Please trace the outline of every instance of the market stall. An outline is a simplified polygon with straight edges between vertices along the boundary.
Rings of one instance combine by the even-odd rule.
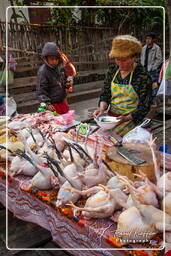
[[[95,123],[82,123],[76,122],[72,112],[64,116],[54,116],[46,111],[29,115],[20,115],[13,118],[8,124],[8,146],[5,142],[5,125],[1,126],[0,142],[1,146],[0,201],[5,206],[5,198],[6,180],[8,175],[8,209],[14,213],[17,218],[36,223],[50,231],[55,242],[64,248],[80,248],[84,249],[91,248],[99,249],[98,255],[130,255],[134,254],[141,255],[157,255],[159,250],[163,247],[163,237],[160,222],[163,213],[161,209],[162,198],[158,199],[163,187],[162,177],[158,177],[159,183],[155,182],[155,175],[162,175],[156,168],[159,163],[159,156],[154,149],[154,141],[150,141],[149,146],[144,149],[148,157],[143,159],[140,148],[138,152],[125,146],[128,160],[124,159],[119,161],[112,149],[117,149],[119,138],[115,135],[98,128]],[[167,215],[168,235],[171,221],[169,203],[166,204]],[[9,148],[8,164],[6,172],[3,164],[6,158],[5,147]],[[88,251],[79,250],[70,252],[75,255],[90,255]],[[151,206],[151,217],[142,216],[142,211],[147,214]],[[132,228],[128,231],[128,220],[132,221]],[[170,196],[170,182],[167,187],[167,196]],[[134,161],[142,160],[141,164],[136,165]],[[152,193],[152,197],[146,198],[147,193]],[[97,255],[97,251],[91,251],[91,255]],[[139,222],[141,226],[133,225]],[[132,164],[129,160],[132,155]],[[168,180],[171,178],[167,172]],[[149,251],[143,251],[146,247]],[[135,210],[129,213],[130,209]],[[129,214],[124,218],[125,213]]]

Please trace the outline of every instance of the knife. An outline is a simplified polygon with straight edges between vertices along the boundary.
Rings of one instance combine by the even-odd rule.
[[[129,150],[125,148],[122,146],[118,146],[117,151],[120,155],[130,162],[135,165],[139,165],[144,163],[147,161],[145,160],[140,158],[136,156],[135,155],[135,151],[137,154],[137,152],[135,149],[134,152],[131,150]]]
[[[135,153],[139,153],[139,151],[137,150],[127,149],[123,147],[122,141],[122,137],[118,136],[118,135],[113,133],[113,134],[108,136],[108,137],[113,144],[114,144],[116,148],[117,146],[117,153],[118,153],[124,158],[131,163],[135,165],[139,165],[144,163],[147,161],[145,160],[140,158],[136,156],[135,157]]]

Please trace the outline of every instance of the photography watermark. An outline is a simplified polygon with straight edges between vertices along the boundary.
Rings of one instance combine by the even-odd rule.
[[[157,233],[152,230],[139,230],[133,229],[128,231],[121,230],[117,230],[114,232],[114,236],[123,244],[130,243],[151,243],[151,238]]]

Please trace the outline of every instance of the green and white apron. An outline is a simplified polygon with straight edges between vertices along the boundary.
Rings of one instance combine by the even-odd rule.
[[[123,84],[115,83],[115,79],[119,71],[118,69],[115,74],[111,83],[111,96],[110,111],[111,115],[125,115],[130,113],[136,110],[138,103],[139,99],[137,94],[131,84],[132,79],[133,71],[131,72],[130,77],[129,84]],[[131,130],[136,126],[132,120],[119,124],[116,128],[115,126],[114,130],[118,135],[122,136],[126,134],[127,132]]]

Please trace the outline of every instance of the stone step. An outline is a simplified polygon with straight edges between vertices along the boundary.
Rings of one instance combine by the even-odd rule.
[[[17,109],[18,113],[31,113],[37,111],[39,104],[39,103],[36,97],[32,95],[32,97],[30,100],[24,101],[25,98],[26,100],[26,95],[28,98],[28,94],[22,94],[22,95],[17,103],[17,101],[16,99],[17,105]],[[101,90],[101,88],[95,88],[97,89],[92,89],[87,91],[77,92],[72,93],[68,95],[67,99],[69,104],[70,104],[90,99],[99,97]]]
[[[31,61],[24,63],[18,63],[17,68],[17,69],[15,72],[14,77],[17,78],[25,77],[30,76],[36,76],[39,68],[43,63],[38,61],[30,62]],[[112,64],[114,62],[111,60],[109,60],[105,62],[103,61],[94,61],[78,62],[74,64],[78,73],[81,72],[86,72],[83,70],[88,70],[97,68],[102,69],[106,69],[108,65]]]
[[[9,87],[9,94],[12,96],[19,95],[25,93],[34,93],[36,89],[36,85],[35,81],[33,77],[29,77],[31,78],[28,80],[24,79],[22,82],[20,81],[15,82],[15,84]],[[98,80],[98,81],[83,83],[78,84],[74,84],[74,92],[84,91],[99,88],[101,88],[103,85],[104,80]],[[25,86],[22,85],[25,84]]]
[[[85,83],[97,81],[102,80],[104,80],[106,71],[105,69],[98,69],[100,70],[82,71],[78,72],[78,74],[74,79],[74,83],[75,85]],[[37,77],[35,76],[28,76],[24,77],[16,78],[15,77],[14,82],[12,85],[9,85],[9,91],[12,93],[16,92],[16,93],[22,89],[23,90],[34,90],[32,89],[36,87],[37,79]]]

